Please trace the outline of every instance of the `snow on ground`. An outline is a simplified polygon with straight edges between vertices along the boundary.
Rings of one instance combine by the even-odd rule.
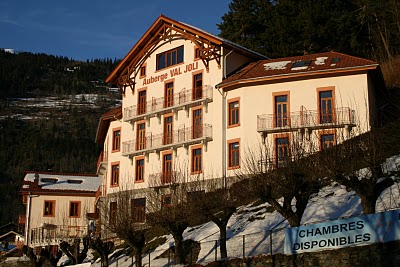
[[[109,97],[105,95],[97,94],[79,94],[77,95],[67,95],[60,97],[48,97],[26,98],[11,98],[7,99],[9,105],[17,108],[29,110],[29,113],[20,114],[16,113],[10,115],[0,116],[0,119],[12,118],[20,120],[50,119],[54,109],[58,109],[74,107],[96,108],[98,107],[98,103],[103,101],[103,99],[109,99]],[[31,108],[45,109],[49,109],[49,111],[38,111],[33,114]],[[122,99],[115,99],[116,102],[120,104],[122,103]]]
[[[288,227],[287,221],[277,212],[268,213],[266,210],[270,204],[255,205],[250,204],[245,206],[239,207],[237,212],[231,218],[228,225],[228,237],[227,246],[229,258],[243,257],[243,241],[245,244],[245,252],[246,256],[252,256],[262,254],[268,254],[271,252],[270,233],[271,228],[273,232],[272,237],[272,253],[283,253],[284,237],[284,228]],[[319,193],[314,195],[310,200],[302,220],[302,224],[308,224],[337,219],[362,215],[362,209],[359,197],[352,191],[347,191],[345,187],[335,183],[322,189]],[[219,248],[217,243],[219,232],[218,228],[213,222],[209,222],[202,225],[187,229],[184,234],[184,239],[192,239],[200,243],[201,249],[196,263],[205,264],[215,260],[215,250],[217,245],[219,260]],[[400,208],[400,184],[396,183],[384,191],[379,198],[377,202],[377,212]],[[149,255],[144,255],[143,260],[143,266],[149,266],[149,260],[152,267],[168,266],[168,258],[155,259],[173,245],[173,239],[171,235],[166,235],[167,241]],[[117,259],[113,259],[109,262],[111,267],[125,267],[132,266],[132,258],[121,254]],[[95,267],[100,267],[100,262],[98,261],[91,265]]]

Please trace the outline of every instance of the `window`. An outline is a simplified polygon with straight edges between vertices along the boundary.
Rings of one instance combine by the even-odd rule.
[[[194,55],[194,59],[200,59],[201,57],[201,55],[200,48],[196,47],[195,50]]]
[[[131,205],[133,221],[135,223],[141,223],[145,222],[146,208],[146,198],[140,198],[136,199],[132,199],[131,201]]]
[[[203,88],[202,77],[202,73],[198,73],[200,74],[195,74],[193,77],[193,100],[201,99],[203,96]]]
[[[238,126],[239,124],[239,100],[228,101],[228,126]]]
[[[136,182],[140,181],[144,181],[144,159],[142,158],[136,160],[136,171],[135,180]]]
[[[319,120],[321,124],[329,123],[333,123],[334,121],[334,112],[333,108],[334,106],[333,97],[333,93],[332,89],[327,91],[320,91],[318,92],[319,96]]]
[[[192,168],[191,166],[192,172],[193,174],[200,173],[201,173],[202,169],[202,148],[200,147],[194,147],[196,148],[192,148]]]
[[[118,186],[119,182],[119,163],[112,163],[111,170],[112,174],[111,172],[111,186]]]
[[[173,182],[173,178],[172,161],[172,153],[168,153],[163,155],[163,161],[162,180],[162,184],[168,184]]]
[[[121,134],[121,131],[119,127],[118,129],[114,129],[113,132],[113,137],[112,152],[115,152],[120,151]]]
[[[174,106],[173,105],[173,101],[174,95],[173,96],[174,91],[174,87],[173,82],[170,82],[165,84],[165,89],[164,106],[165,108]]]
[[[43,215],[46,216],[52,217],[55,216],[55,201],[46,201],[45,199],[44,204],[44,211]]]
[[[137,115],[140,115],[146,113],[146,90],[140,90],[138,94],[138,104]]]
[[[290,159],[290,155],[289,138],[287,137],[283,137],[279,138],[276,138],[275,141],[275,149],[276,157],[275,161],[276,167],[277,168],[285,167],[287,163]]]
[[[335,144],[335,134],[331,133],[333,134],[321,134],[320,137],[320,145],[321,150],[322,150],[333,147]]]
[[[136,139],[137,137],[136,149],[138,150],[142,150],[146,148],[146,130],[145,123],[137,123],[137,134]]]
[[[69,214],[70,217],[79,217],[80,215],[80,202],[75,201],[71,201],[70,203]]]
[[[162,208],[165,207],[171,206],[172,201],[171,198],[171,194],[165,194],[167,195],[162,195],[162,204],[161,202]]]
[[[168,116],[164,117],[164,138],[163,143],[164,145],[169,144],[171,144],[173,141],[173,123],[172,116]]]
[[[196,108],[198,109],[194,109],[192,113],[192,118],[193,124],[192,122],[193,139],[201,138],[203,135],[203,128],[202,113],[202,109],[200,108]]]
[[[228,145],[228,152],[229,150],[228,159],[228,168],[236,168],[240,167],[240,157],[239,142],[229,142]]]
[[[146,65],[142,65],[140,68],[140,77],[145,77],[146,75]]]
[[[280,96],[275,96],[274,100],[275,102],[275,122],[274,120],[275,127],[284,127],[289,125],[288,120],[288,95],[278,95]]]
[[[110,202],[110,206],[109,223],[111,225],[115,225],[117,221],[117,202]]]
[[[158,54],[156,58],[157,62],[157,70],[160,70],[183,62],[184,54],[184,47],[182,46],[177,48]]]

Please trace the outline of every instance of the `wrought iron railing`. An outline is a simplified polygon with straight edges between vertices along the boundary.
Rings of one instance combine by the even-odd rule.
[[[166,97],[154,98],[142,104],[134,105],[124,108],[124,121],[129,121],[134,119],[138,119],[146,115],[162,112],[168,112],[173,109],[182,106],[198,102],[205,101],[209,102],[212,101],[213,93],[212,87],[208,85],[203,86],[203,87],[186,90],[182,90],[179,92],[174,94],[170,97]]]
[[[49,224],[42,227],[36,228],[32,228],[31,231],[30,241],[31,245],[36,246],[46,245],[50,244],[58,244],[62,241],[70,241],[76,238],[82,238],[88,234],[88,226],[75,226],[55,225]]]
[[[343,127],[346,125],[355,125],[355,111],[347,107],[335,108],[329,112],[322,113],[317,110],[308,111],[308,110],[297,112],[284,113],[276,115],[277,114],[266,114],[257,116],[257,132],[271,132],[290,131],[305,128],[328,128]]]
[[[158,173],[154,173],[149,175],[149,183],[151,187],[157,187],[161,186],[170,185],[174,184],[180,180],[178,177],[180,174],[180,172],[172,171],[166,171]]]
[[[136,152],[142,152],[151,149],[161,149],[166,146],[178,146],[183,145],[186,143],[200,142],[203,140],[212,140],[212,126],[208,124],[205,124],[201,126],[197,126],[183,127],[177,130],[167,133],[162,133],[154,135],[149,133],[145,138],[132,140],[123,142],[122,147],[122,155],[128,155],[132,154]]]

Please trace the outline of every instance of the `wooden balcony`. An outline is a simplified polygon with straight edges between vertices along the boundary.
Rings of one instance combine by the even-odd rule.
[[[128,156],[133,157],[139,155],[151,153],[158,153],[163,150],[170,149],[175,149],[179,147],[187,147],[190,145],[202,143],[206,144],[208,142],[212,140],[212,126],[208,124],[204,124],[203,127],[183,127],[179,129],[174,131],[167,135],[163,133],[154,135],[152,134],[147,135],[144,139],[140,140],[136,139],[129,141],[123,142],[122,147],[122,156]]]
[[[44,224],[43,227],[36,228],[32,228],[30,234],[30,246],[35,247],[40,246],[55,245],[59,245],[61,241],[71,241],[75,238],[81,238],[85,237],[88,233],[88,226],[72,226],[62,225]]]
[[[332,113],[321,115],[318,110],[308,111],[308,110],[283,114],[279,117],[273,114],[257,115],[257,131],[264,134],[273,133],[291,132],[306,129],[310,130],[321,129],[326,129],[351,127],[355,126],[355,111],[347,107],[343,107],[332,110]]]
[[[186,90],[182,90],[178,93],[173,94],[172,97],[167,98],[163,97],[159,98],[155,98],[140,105],[135,105],[128,107],[124,108],[123,121],[128,121],[132,123],[139,120],[148,119],[152,117],[158,116],[159,117],[163,114],[173,112],[175,113],[180,110],[185,109],[188,111],[190,107],[200,104],[207,106],[207,104],[213,100],[213,88],[208,85],[199,88]]]

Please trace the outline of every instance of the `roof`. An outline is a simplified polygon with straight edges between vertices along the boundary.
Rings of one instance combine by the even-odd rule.
[[[118,106],[118,107],[112,109],[103,114],[100,118],[100,119],[96,135],[96,143],[99,144],[103,143],[105,139],[108,129],[111,120],[120,119],[122,118],[122,106]]]
[[[46,194],[62,193],[75,194],[95,194],[102,182],[100,177],[96,175],[86,174],[65,174],[61,173],[39,172],[26,172],[22,183],[20,191],[21,193]]]
[[[326,73],[339,72],[344,72],[374,69],[378,68],[378,63],[373,61],[348,55],[336,52],[328,52],[324,53],[313,54],[275,59],[263,60],[251,63],[239,71],[222,81],[217,87],[222,88],[241,83],[245,83],[255,81],[282,79],[296,77],[303,77],[313,75],[318,75]]]
[[[258,59],[264,59],[268,57],[227,40],[185,23],[180,22],[167,17],[161,14],[158,18],[144,34],[128,53],[124,58],[106,79],[106,82],[112,83],[116,83],[116,81],[119,76],[128,65],[138,56],[140,56],[140,52],[146,45],[154,36],[158,36],[158,33],[162,28],[164,24],[172,25],[176,28],[183,29],[186,33],[190,33],[194,35],[208,40],[218,45],[229,48],[233,48],[236,52],[241,53],[253,58]]]

